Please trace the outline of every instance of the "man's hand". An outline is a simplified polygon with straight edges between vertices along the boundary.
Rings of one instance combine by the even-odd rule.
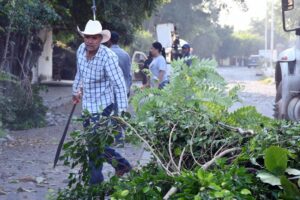
[[[82,93],[80,90],[77,95],[73,95],[72,98],[72,100],[73,104],[77,104],[80,103],[82,95]]]
[[[77,94],[72,96],[72,100],[73,104],[77,104],[80,103],[82,96],[83,92],[83,88],[81,86],[79,90],[77,93]]]

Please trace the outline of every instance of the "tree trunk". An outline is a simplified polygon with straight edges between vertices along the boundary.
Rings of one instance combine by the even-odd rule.
[[[8,48],[11,34],[11,30],[13,21],[11,19],[9,23],[8,32],[6,38],[4,50],[2,59],[0,67],[1,70],[3,70],[6,62],[7,60]]]
[[[29,34],[26,39],[26,41],[24,51],[23,53],[21,65],[22,75],[24,79],[27,79],[28,75],[25,69],[25,64],[27,56],[28,50],[29,50],[29,46],[31,42],[31,37]]]

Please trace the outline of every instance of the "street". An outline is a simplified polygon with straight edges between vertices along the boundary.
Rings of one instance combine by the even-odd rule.
[[[53,161],[56,149],[64,127],[65,121],[72,106],[68,102],[68,97],[70,88],[63,88],[64,92],[67,96],[58,98],[63,99],[67,99],[64,105],[51,108],[48,114],[48,118],[51,118],[50,126],[44,128],[21,131],[15,131],[10,133],[11,139],[8,141],[0,143],[0,200],[41,200],[46,199],[46,195],[55,190],[66,187],[67,183],[67,176],[71,169],[62,166],[62,162],[53,170]],[[242,102],[233,106],[232,110],[242,106],[250,105],[255,106],[260,113],[267,116],[272,117],[273,111],[273,104],[275,93],[275,88],[274,84],[266,83],[260,79],[263,79],[255,75],[256,73],[255,69],[250,69],[243,67],[221,67],[216,70],[228,81],[229,85],[239,84],[245,88],[238,93]],[[123,148],[118,150],[134,165],[148,155],[143,155],[143,151],[141,147],[127,145]],[[114,171],[109,165],[105,165],[105,173],[106,177],[113,175]],[[51,102],[52,95],[46,95],[45,102]],[[80,125],[73,124],[69,130],[76,130]],[[77,109],[76,116],[80,116],[80,109]]]
[[[258,112],[264,115],[269,117],[273,117],[273,109],[274,101],[276,93],[275,84],[273,83],[268,83],[268,81],[264,81],[264,78],[261,76],[256,76],[257,69],[253,68],[241,67],[221,67],[216,70],[225,78],[229,85],[239,84],[244,88],[239,92],[239,96],[242,102],[237,103],[233,106],[232,111],[239,107],[244,106],[255,106]]]

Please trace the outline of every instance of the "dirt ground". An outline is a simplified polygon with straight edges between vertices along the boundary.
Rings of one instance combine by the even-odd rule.
[[[64,127],[65,119],[63,119],[55,125],[39,129],[11,132],[10,134],[14,140],[0,145],[0,200],[42,200],[47,199],[47,195],[51,191],[66,187],[67,182],[66,178],[70,170],[62,166],[61,163],[53,170],[53,161],[56,149]],[[238,94],[243,102],[233,106],[232,110],[245,105],[251,105],[256,107],[258,111],[267,116],[271,117],[273,113],[273,104],[275,93],[275,88],[274,84],[267,84],[259,80],[263,78],[255,76],[257,70],[241,67],[224,67],[218,68],[218,72],[227,80],[229,84],[239,84],[245,88]],[[49,94],[45,95],[45,100],[51,108],[51,102],[57,102],[57,100],[68,102],[70,86],[62,89],[52,88]],[[136,164],[138,160],[149,156],[143,154],[142,148],[129,145],[126,145],[125,148],[119,149],[120,153],[126,156],[132,164]],[[59,106],[55,105],[49,110],[53,113],[60,114],[66,118],[71,109],[70,103]],[[105,164],[105,175],[113,174],[113,169],[109,166]],[[72,124],[70,131],[81,126]],[[77,109],[75,115],[80,116],[80,109]]]
[[[43,128],[20,131],[15,131],[8,134],[13,137],[13,141],[7,142],[0,145],[0,200],[44,200],[53,191],[66,187],[67,183],[67,177],[70,171],[70,169],[63,166],[60,161],[55,169],[53,169],[53,162],[56,150],[63,131],[66,120],[61,118],[62,121],[56,123],[57,125]],[[144,151],[140,146],[134,146],[126,144],[124,148],[118,148],[117,151],[127,158],[133,166],[136,166],[138,162],[145,163],[150,157],[149,153]],[[71,109],[72,104],[68,103],[61,106],[51,108],[49,112],[67,117]],[[110,176],[114,175],[114,169],[109,165],[105,163],[103,172],[106,178]],[[76,129],[81,128],[81,124],[77,124],[73,122],[69,129],[69,132]],[[73,117],[80,116],[81,110],[78,105]],[[58,88],[58,90],[69,90],[65,88]],[[54,104],[48,104],[51,106]]]

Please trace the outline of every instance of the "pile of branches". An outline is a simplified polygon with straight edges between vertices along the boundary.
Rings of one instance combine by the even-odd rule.
[[[237,94],[240,88],[239,86],[229,88],[224,80],[215,70],[216,63],[212,61],[193,58],[193,64],[189,67],[185,65],[183,60],[172,62],[174,72],[170,84],[161,90],[153,88],[137,91],[131,101],[136,115],[131,118],[127,116],[111,118],[118,124],[127,127],[127,138],[139,139],[152,154],[153,158],[148,165],[134,171],[127,177],[123,178],[114,177],[109,181],[97,186],[90,186],[86,184],[78,190],[70,188],[62,191],[57,199],[63,199],[75,194],[83,194],[75,198],[86,199],[100,195],[110,194],[112,199],[231,199],[277,199],[282,196],[283,192],[280,187],[274,187],[274,181],[280,184],[280,179],[273,174],[264,173],[264,151],[273,144],[285,148],[282,152],[288,151],[291,158],[288,165],[293,168],[300,168],[299,159],[296,155],[300,153],[300,139],[298,135],[300,128],[298,124],[274,120],[263,116],[256,111],[254,107],[244,107],[230,113],[229,110],[235,102],[239,101]],[[71,139],[73,149],[67,146],[66,151],[76,152],[81,133],[77,131],[77,136]],[[111,133],[110,127],[100,129],[104,133]],[[256,176],[263,177],[261,182]],[[82,163],[75,160],[77,166]],[[76,184],[74,180],[69,180]]]
[[[141,91],[134,96],[132,102],[137,116],[129,123],[123,121],[130,129],[132,134],[136,135],[139,139],[145,143],[148,149],[153,154],[153,160],[169,177],[180,177],[187,171],[191,171],[215,169],[218,160],[223,159],[226,165],[240,165],[246,168],[248,172],[254,174],[263,168],[263,152],[270,146],[276,144],[282,147],[288,148],[292,153],[299,153],[299,137],[295,140],[296,131],[291,130],[299,130],[299,125],[285,122],[281,122],[265,117],[258,113],[254,107],[243,107],[233,112],[229,112],[229,108],[238,100],[237,93],[241,87],[228,88],[226,82],[215,70],[216,62],[206,60],[200,61],[195,58],[191,67],[187,67],[182,61],[173,62],[174,74],[170,84],[162,90],[152,89]],[[168,199],[177,191],[177,187],[173,186],[164,196],[164,199]],[[298,163],[294,161],[295,167],[299,167]],[[259,165],[253,164],[253,160]]]

